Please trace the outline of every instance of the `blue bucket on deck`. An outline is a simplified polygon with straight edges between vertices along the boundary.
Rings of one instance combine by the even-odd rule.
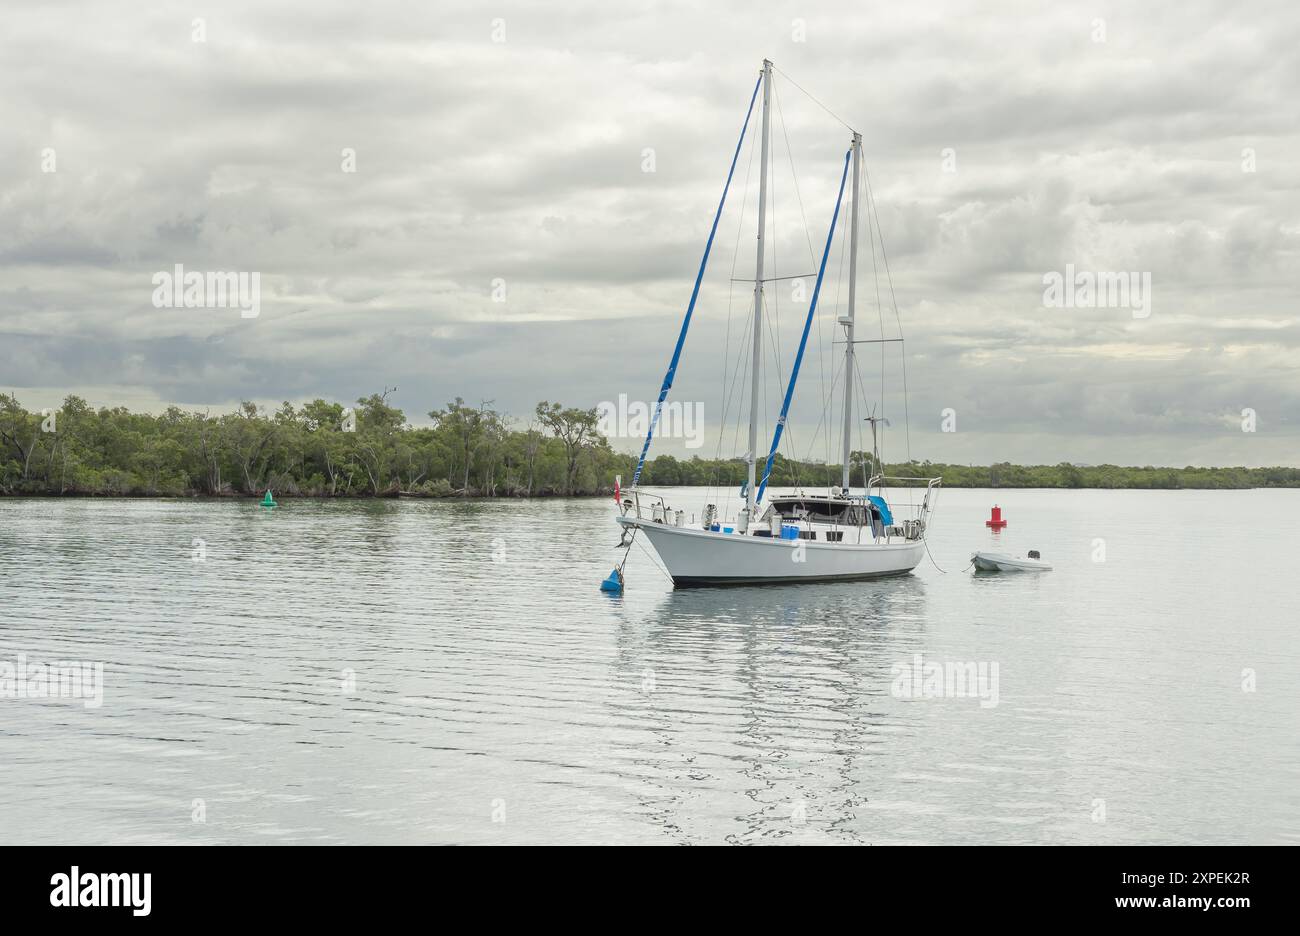
[[[780,537],[783,540],[797,540],[799,530],[796,525],[785,525],[783,524],[781,528]]]
[[[719,524],[715,523],[710,526],[710,532],[720,532],[721,528]]]
[[[730,526],[726,526],[722,528],[721,532],[725,534],[731,534],[734,532],[734,528]]]

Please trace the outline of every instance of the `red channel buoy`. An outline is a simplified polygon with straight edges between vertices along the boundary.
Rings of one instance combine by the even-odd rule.
[[[1000,506],[995,505],[992,507],[990,519],[986,520],[986,526],[991,528],[996,531],[1001,529],[1007,525],[1007,521],[1002,518]]]

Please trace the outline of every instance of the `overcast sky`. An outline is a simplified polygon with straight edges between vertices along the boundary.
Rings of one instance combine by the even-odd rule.
[[[98,405],[204,408],[320,397],[348,402],[386,387],[414,421],[458,395],[525,418],[542,398],[585,407],[616,398],[653,399],[663,375],[754,82],[765,55],[778,65],[773,123],[773,276],[808,273],[824,239],[849,133],[784,75],[863,133],[907,354],[907,432],[897,345],[887,345],[883,405],[879,345],[862,349],[862,387],[893,422],[886,454],[935,460],[1244,465],[1300,463],[1300,264],[1300,8],[1293,3],[629,3],[601,0],[543,3],[151,3],[95,1],[25,4],[6,10],[0,52],[0,388],[36,408],[76,392]],[[711,457],[750,293],[730,278],[752,276],[757,166],[749,134],[673,397],[704,403]],[[791,426],[795,455],[827,455],[822,399],[830,382],[832,326],[846,299],[838,238]],[[174,268],[260,272],[262,310],[154,308],[152,275]],[[1151,308],[1045,308],[1043,276],[1074,270],[1151,274]],[[865,223],[858,297],[859,338],[900,333],[882,269],[880,306]],[[785,280],[768,288],[784,374],[807,308]],[[733,405],[720,452],[736,455]],[[942,410],[954,410],[957,432],[941,432]],[[1244,408],[1256,412],[1256,432],[1241,431]],[[765,416],[778,406],[775,374]]]

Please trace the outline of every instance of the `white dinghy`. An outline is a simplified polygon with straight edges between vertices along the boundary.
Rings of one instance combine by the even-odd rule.
[[[1052,571],[1052,565],[1042,560],[1037,550],[1031,550],[1027,557],[1015,557],[1004,553],[990,552],[977,552],[972,555],[971,560],[976,570],[992,572],[997,571]]]

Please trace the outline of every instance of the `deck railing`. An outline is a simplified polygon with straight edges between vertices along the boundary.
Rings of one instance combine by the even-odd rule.
[[[934,508],[942,481],[942,477],[932,477],[875,475],[869,480],[868,489],[881,489],[891,484],[896,488],[915,489],[925,484],[925,494],[920,504],[910,503],[902,504],[893,499],[889,501],[891,512],[894,516],[894,526],[903,527],[907,538],[917,538],[923,536]]]
[[[639,520],[645,520],[672,525],[683,525],[677,518],[685,513],[671,509],[663,496],[633,488],[622,492],[619,505],[624,516],[630,515]]]
[[[921,503],[910,502],[904,503],[894,498],[888,499],[893,521],[882,533],[886,540],[898,535],[911,540],[924,536],[942,481],[941,477],[929,478],[922,477],[877,475],[870,479],[868,491],[875,489],[883,492],[886,484],[892,483],[896,489],[915,489],[924,483],[925,493]],[[619,507],[623,515],[642,520],[674,526],[694,526],[696,519],[693,515],[688,518],[686,512],[672,509],[663,496],[634,488],[623,491],[620,496]],[[853,495],[845,500],[867,504],[865,495]],[[715,514],[712,520],[722,523],[727,522]],[[787,519],[798,523],[801,518],[791,517]]]

